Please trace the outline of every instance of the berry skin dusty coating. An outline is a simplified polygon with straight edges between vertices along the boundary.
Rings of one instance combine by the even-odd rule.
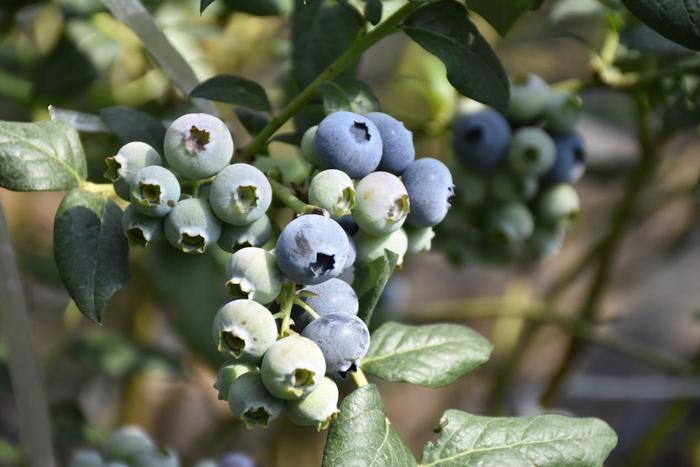
[[[269,182],[263,173],[252,165],[239,163],[230,165],[221,170],[216,176],[211,186],[209,194],[209,199],[212,209],[219,218],[225,222],[236,225],[247,225],[262,217],[270,206],[272,199],[272,190]]]
[[[330,375],[339,375],[343,378],[349,371],[355,371],[359,364],[359,360],[365,356],[369,348],[370,334],[364,322],[356,316],[344,313],[333,313],[321,317],[311,322],[303,331],[303,335],[317,344],[323,353],[326,363],[326,372]]]
[[[180,200],[165,219],[165,236],[172,246],[186,253],[202,253],[218,240],[221,233],[221,223],[211,210],[208,203],[204,200],[196,198]]]
[[[579,133],[570,133],[553,138],[556,149],[556,158],[554,164],[543,178],[549,183],[574,183],[582,177],[585,171],[586,161],[586,153],[584,143]]]
[[[372,235],[383,235],[388,234],[401,228],[411,210],[408,190],[398,177],[388,172],[374,172],[364,177],[356,186],[356,205],[353,211],[353,218],[361,230]]]
[[[508,154],[508,161],[511,168],[517,173],[527,176],[538,176],[547,172],[554,164],[556,156],[556,148],[553,140],[544,130],[534,127],[524,127],[515,132],[512,139]]]
[[[382,142],[382,156],[377,170],[389,172],[399,176],[405,169],[415,159],[415,149],[413,143],[413,136],[411,131],[405,128],[404,123],[387,114],[380,112],[372,112],[364,115],[376,125],[379,130]]]
[[[234,151],[234,144],[230,132],[224,123],[216,117],[201,113],[185,114],[175,120],[167,129],[164,142],[164,150],[165,158],[170,166],[182,177],[193,180],[207,178],[216,174],[231,161]]]
[[[272,234],[272,224],[268,215],[264,215],[249,225],[239,226],[226,223],[222,224],[222,231],[218,241],[219,247],[225,251],[232,253],[242,247],[252,246],[253,247],[262,247],[270,238]]]
[[[319,215],[311,214],[298,217],[289,223],[280,233],[275,250],[275,256],[279,269],[290,279],[297,284],[311,285],[320,283],[337,276],[343,271],[350,247],[347,235],[337,222]]]
[[[453,149],[459,161],[464,167],[481,172],[488,172],[494,170],[500,163],[506,154],[511,135],[511,129],[505,118],[495,110],[486,109],[472,114],[458,116],[453,123]]]
[[[282,274],[278,269],[273,255],[264,249],[255,247],[246,247],[235,252],[231,257],[226,266],[227,286],[231,295],[237,298],[248,298],[264,305],[274,301],[281,291],[283,280]]]
[[[299,399],[315,390],[323,379],[326,369],[326,363],[324,359],[324,355],[314,342],[304,337],[297,335],[291,335],[275,342],[264,355],[261,367],[261,375],[264,386],[271,394],[280,399],[289,400]]]
[[[280,415],[284,407],[284,402],[270,394],[266,389],[261,379],[260,372],[256,370],[244,374],[233,381],[230,387],[228,397],[228,404],[233,414],[244,422],[247,428],[252,428],[256,426],[268,427],[269,423]]]
[[[378,129],[372,121],[361,115],[345,111],[340,111],[329,114],[319,125],[315,137],[315,147],[322,168],[334,168],[344,172],[353,178],[361,178],[378,168],[382,155],[382,140]]]
[[[161,166],[148,166],[139,170],[134,176],[130,184],[130,200],[135,209],[145,215],[156,217],[163,217],[171,211],[180,198],[181,191],[179,182],[173,173]]]
[[[219,369],[217,375],[217,379],[213,386],[218,392],[218,400],[227,400],[230,386],[234,380],[242,375],[251,371],[255,371],[257,369],[254,365],[238,363],[225,363]]]
[[[155,241],[162,239],[164,235],[163,228],[163,219],[148,216],[137,211],[136,207],[130,204],[125,210],[122,216],[122,229],[130,244],[144,247]]]
[[[130,142],[120,148],[116,155],[105,159],[107,169],[104,175],[109,180],[113,182],[115,191],[122,199],[129,201],[130,191],[130,186],[136,173],[141,169],[148,166],[161,166],[162,162],[161,158],[157,151],[148,144],[141,142]]]
[[[346,282],[337,278],[333,278],[320,284],[308,286],[304,288],[299,292],[302,300],[320,316],[337,312],[357,315],[359,308],[358,298],[353,288]],[[312,320],[307,313],[303,312],[294,317],[295,327],[300,333],[304,328]],[[308,296],[313,293],[316,296]]]
[[[548,84],[538,75],[529,73],[521,76],[516,76],[511,83],[509,107],[506,114],[509,119],[517,123],[522,124],[529,123],[542,117],[545,111],[550,96],[551,90]]]
[[[431,227],[441,222],[445,217],[454,200],[455,189],[450,171],[441,161],[431,158],[420,158],[407,167],[402,176],[402,180],[407,190],[410,201],[410,211],[407,219],[408,223],[418,228]]]
[[[251,457],[246,454],[242,452],[230,452],[222,457],[220,463],[217,464],[217,467],[259,467],[256,463]]]
[[[112,460],[117,460],[125,462],[130,462],[135,456],[139,452],[155,449],[155,444],[149,436],[140,428],[136,426],[125,426],[112,432],[103,444],[103,450],[106,457]]]
[[[338,388],[334,381],[327,377],[325,377],[316,389],[299,400],[287,401],[285,405],[289,419],[294,423],[301,426],[313,426],[319,431],[326,429],[339,412],[337,407],[339,396]]]
[[[214,319],[212,330],[213,339],[219,352],[228,358],[240,363],[258,363],[267,350],[273,345],[277,338],[277,325],[269,310],[255,301],[242,299],[229,302],[219,309]]]

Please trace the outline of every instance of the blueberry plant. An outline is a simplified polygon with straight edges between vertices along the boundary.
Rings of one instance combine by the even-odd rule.
[[[653,145],[662,140],[650,125],[651,110],[674,108],[674,117],[692,115],[693,87],[670,99],[665,91],[699,67],[696,58],[674,58],[663,70],[620,47],[620,29],[634,18],[621,4],[603,1],[600,6],[609,18],[610,32],[602,51],[593,53],[591,79],[550,86],[534,73],[509,79],[492,49],[471,20],[470,11],[479,14],[503,35],[518,17],[541,6],[542,1],[456,0],[383,2],[379,0],[350,1],[294,0],[292,11],[292,66],[287,100],[273,106],[264,87],[240,76],[219,75],[198,84],[187,62],[177,54],[138,0],[103,0],[112,13],[134,31],[166,73],[199,110],[165,123],[137,109],[109,108],[98,117],[55,111],[52,120],[33,123],[0,122],[0,186],[15,191],[67,191],[55,217],[54,252],[60,276],[80,312],[98,324],[111,297],[129,281],[128,250],[168,242],[174,255],[215,254],[225,258],[225,275],[220,281],[233,298],[218,309],[212,322],[212,344],[225,360],[213,389],[247,428],[267,427],[284,413],[295,424],[329,431],[321,465],[453,466],[478,465],[601,466],[617,442],[615,433],[603,420],[547,414],[519,418],[487,417],[449,409],[437,423],[438,439],[426,443],[418,461],[386,416],[379,391],[367,377],[439,388],[451,384],[488,360],[492,345],[476,331],[458,324],[407,325],[391,321],[372,327],[373,312],[388,280],[406,257],[429,250],[433,241],[454,256],[474,248],[487,259],[539,258],[557,251],[565,228],[579,213],[578,195],[571,186],[583,173],[585,152],[575,128],[581,104],[577,92],[599,86],[631,95],[637,104],[643,155],[618,212],[618,223],[602,241],[598,285],[607,278],[610,258],[634,208],[633,202],[652,170]],[[445,64],[448,80],[458,92],[483,106],[457,115],[452,124],[452,154],[416,154],[412,133],[395,117],[382,112],[370,88],[356,79],[357,61],[367,49],[393,33],[403,33]],[[154,449],[151,439],[136,429],[124,428],[105,441],[102,452],[82,451],[73,456],[74,467],[113,465],[153,466],[180,465],[175,452]],[[697,11],[685,16],[647,0],[625,3],[643,22],[684,46],[698,49]],[[117,135],[125,145],[105,160],[105,184],[89,178],[79,131],[85,118]],[[305,173],[293,182],[283,166],[272,162],[272,141],[294,144]],[[257,2],[228,2],[230,7],[262,16],[289,13],[289,1],[269,0]],[[233,135],[211,101],[231,105],[250,138]],[[595,318],[601,285],[592,290],[581,318]],[[547,391],[555,392],[567,363]],[[580,342],[574,338],[568,351],[572,356]],[[202,0],[202,14],[213,1]],[[342,390],[349,379],[357,388]],[[279,131],[291,121],[292,132]]]

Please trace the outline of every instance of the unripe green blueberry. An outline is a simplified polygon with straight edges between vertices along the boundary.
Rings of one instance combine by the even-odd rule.
[[[275,342],[264,355],[261,367],[261,376],[266,389],[275,397],[286,400],[298,399],[312,392],[323,380],[327,368],[323,354],[319,348],[313,341],[298,335],[291,335]]]
[[[318,129],[318,124],[307,129],[304,133],[301,140],[301,153],[305,160],[314,166],[318,167],[320,164],[316,150],[315,141],[316,133]]]
[[[397,266],[401,266],[408,248],[408,239],[406,233],[402,228],[387,235],[375,236],[369,235],[361,231],[354,236],[357,249],[357,262],[362,263],[368,263],[383,256],[385,249],[395,253],[398,257]]]
[[[202,253],[219,239],[221,232],[221,223],[211,210],[205,200],[194,198],[179,201],[165,219],[165,236],[172,246],[186,253]]]
[[[490,238],[500,243],[507,244],[513,244],[522,242],[532,235],[534,228],[534,221],[531,213],[527,207],[521,203],[513,202],[502,206],[491,212],[488,221],[488,233]]]
[[[362,231],[372,235],[385,235],[400,229],[409,213],[409,198],[406,188],[398,177],[387,172],[373,172],[366,176],[356,185],[356,205],[353,211],[353,218]]]
[[[192,467],[221,467],[221,466],[216,460],[212,459],[204,459],[197,461],[197,463]]]
[[[130,186],[136,173],[141,169],[148,166],[162,166],[161,158],[157,151],[148,144],[141,142],[130,142],[120,148],[116,155],[105,159],[107,169],[104,175],[107,179],[113,182],[115,191],[121,198],[128,201],[130,194]]]
[[[217,379],[213,386],[218,392],[218,400],[228,400],[228,394],[230,386],[236,379],[246,373],[257,370],[255,366],[250,364],[234,363],[222,364],[218,370]]]
[[[535,127],[525,127],[516,131],[513,135],[508,153],[508,161],[511,167],[516,172],[528,176],[538,176],[543,174],[549,170],[554,164],[556,156],[556,147],[551,137],[542,129]]]
[[[100,453],[94,450],[77,450],[73,455],[70,462],[69,467],[104,467],[105,463]]]
[[[144,247],[157,240],[163,238],[163,218],[151,217],[138,212],[134,205],[130,204],[123,213],[122,218],[122,229],[130,244]]]
[[[568,133],[573,131],[580,117],[582,109],[582,99],[577,95],[563,91],[553,91],[550,95],[545,112],[545,123],[548,129],[555,133]]]
[[[134,176],[130,185],[130,198],[131,202],[137,210],[143,214],[156,217],[162,217],[169,213],[179,199],[181,192],[180,185],[174,174],[164,167],[158,166],[148,166],[139,170]]]
[[[562,226],[537,226],[533,234],[528,241],[528,250],[536,259],[541,259],[549,257],[559,252],[563,244],[565,236],[565,228]]]
[[[299,400],[286,401],[285,405],[289,419],[294,423],[301,426],[313,426],[319,431],[326,429],[339,412],[337,407],[339,396],[338,388],[335,382],[326,376],[316,389]]]
[[[247,225],[262,217],[270,206],[272,199],[272,190],[269,182],[263,173],[252,165],[240,163],[230,165],[219,172],[213,181],[209,197],[212,209],[221,220],[234,225]]]
[[[490,190],[492,195],[496,200],[504,202],[519,201],[523,200],[527,201],[533,198],[537,193],[539,183],[537,178],[533,176],[515,174],[511,172],[498,172],[491,177],[490,184]]]
[[[152,449],[154,450],[145,451],[138,453],[131,462],[132,467],[180,467],[180,462],[177,453],[169,449]]]
[[[284,402],[276,398],[268,392],[263,384],[259,371],[251,371],[237,378],[231,385],[229,391],[228,403],[232,413],[243,421],[247,428],[252,428],[256,426],[268,427],[269,423],[280,415],[284,406]]]
[[[408,241],[407,248],[407,253],[411,255],[415,255],[421,252],[427,252],[431,250],[432,239],[435,237],[435,233],[432,227],[420,228],[408,227],[405,229]]]
[[[155,445],[151,438],[140,428],[136,426],[126,426],[112,432],[103,445],[103,451],[106,457],[112,460],[117,460],[129,463],[138,453],[155,449]]]
[[[222,231],[218,243],[219,247],[225,251],[232,253],[242,247],[250,246],[255,247],[260,247],[267,243],[272,234],[272,224],[268,215],[264,215],[249,225],[239,226],[226,223],[223,224]]]
[[[578,218],[580,211],[580,203],[578,195],[576,191],[571,185],[565,184],[559,184],[551,187],[545,192],[539,202],[539,212],[543,219],[552,224],[570,224]]]
[[[341,217],[350,214],[355,205],[355,191],[353,181],[348,175],[341,171],[336,169],[329,169],[318,173],[311,181],[309,188],[308,198],[310,203],[326,210],[334,217]]]
[[[283,281],[283,277],[276,264],[275,258],[273,254],[261,248],[253,247],[247,247],[237,251],[232,255],[226,267],[227,286],[230,294],[237,298],[248,298],[264,305],[274,301],[281,291]]]
[[[241,363],[257,363],[277,339],[277,325],[272,315],[267,308],[252,300],[239,299],[229,302],[219,309],[214,319],[212,328],[213,338],[218,350],[227,357],[236,360]]]
[[[224,122],[213,116],[201,113],[185,114],[174,121],[166,131],[164,143],[165,158],[170,166],[183,177],[193,180],[205,178],[215,175],[229,163],[234,154],[234,144],[230,133]]]
[[[506,115],[511,120],[521,124],[531,122],[538,119],[543,116],[551,91],[549,85],[538,75],[530,73],[516,76],[511,82],[510,89],[510,98],[508,110]]]

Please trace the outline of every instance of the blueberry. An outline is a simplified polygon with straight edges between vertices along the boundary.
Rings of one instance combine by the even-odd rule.
[[[286,400],[298,399],[312,392],[322,382],[326,369],[326,365],[323,354],[319,348],[313,341],[298,335],[291,335],[275,342],[264,355],[261,367],[262,380],[265,387],[275,397]]]
[[[220,366],[214,387],[218,392],[218,400],[228,400],[228,394],[230,386],[235,379],[246,373],[257,370],[255,366],[249,364],[235,363],[227,363]]]
[[[580,179],[585,171],[586,157],[586,153],[584,143],[579,133],[570,133],[553,138],[556,149],[556,157],[554,165],[544,177],[547,182],[552,183],[574,183]]]
[[[348,254],[346,258],[345,263],[343,268],[343,272],[347,271],[353,267],[356,261],[357,255],[357,248],[355,243],[352,237],[346,232],[347,237],[349,245]]]
[[[540,259],[549,257],[559,252],[563,244],[565,235],[565,228],[562,226],[537,226],[532,236],[528,241],[528,250],[535,258]]]
[[[545,112],[545,123],[549,131],[556,133],[569,133],[573,131],[580,117],[582,106],[582,102],[579,96],[563,91],[553,91],[550,95]]]
[[[181,193],[180,185],[174,174],[164,167],[158,166],[148,166],[139,170],[134,176],[130,184],[130,199],[136,210],[143,214],[155,217],[162,217],[169,213],[178,201]]]
[[[349,284],[342,280],[337,278],[333,278],[320,284],[304,287],[300,292],[303,301],[317,313],[321,316],[328,314],[337,312],[357,315],[359,308],[358,298],[354,290]],[[302,330],[311,320],[306,313],[302,313],[299,317],[295,318],[295,324],[297,329]],[[314,296],[307,296],[310,294],[314,294]]]
[[[559,184],[551,187],[544,193],[539,201],[539,213],[543,219],[552,224],[561,224],[566,225],[571,223],[578,218],[580,211],[580,203],[578,195],[576,191],[571,185],[565,184]]]
[[[507,115],[509,119],[520,124],[528,123],[538,119],[542,116],[548,103],[551,91],[549,85],[538,75],[530,73],[518,76],[511,82],[510,91],[510,100]]]
[[[346,215],[336,220],[346,232],[350,235],[354,235],[359,229],[359,227],[352,216],[353,215]]]
[[[319,125],[315,138],[315,147],[322,168],[333,168],[341,170],[353,178],[362,178],[376,169],[380,162],[382,155],[382,143],[379,131],[375,124],[367,118],[358,114],[345,111],[340,111],[329,114]]]
[[[415,155],[415,150],[412,137],[412,132],[405,128],[404,124],[400,121],[387,114],[379,112],[372,112],[364,115],[377,126],[382,142],[382,153],[381,160],[377,169],[395,174],[399,176],[414,159]]]
[[[257,363],[277,339],[277,325],[271,313],[263,305],[251,300],[239,299],[228,303],[219,309],[214,319],[212,330],[213,338],[219,352],[230,358],[242,363]]]
[[[73,454],[70,462],[69,467],[104,467],[105,463],[100,453],[94,450],[78,450]]]
[[[298,400],[287,401],[285,405],[287,410],[287,414],[290,420],[297,425],[304,426],[313,426],[319,431],[326,429],[339,412],[337,407],[339,396],[338,388],[334,381],[325,377],[316,389],[302,398]]]
[[[490,191],[492,195],[496,200],[504,202],[518,201],[522,200],[527,201],[533,198],[537,193],[539,184],[537,177],[515,174],[509,171],[502,171],[494,174],[490,180]]]
[[[201,113],[185,114],[174,121],[166,131],[164,146],[165,157],[169,165],[182,176],[192,180],[205,178],[215,175],[227,165],[233,156],[234,146],[230,132],[224,123],[216,117]]]
[[[172,246],[186,253],[202,253],[218,240],[221,233],[221,223],[211,210],[205,200],[192,198],[182,200],[176,204],[165,220],[165,236]]]
[[[524,127],[514,133],[508,153],[508,161],[512,169],[521,174],[529,176],[537,176],[546,172],[554,165],[556,154],[556,148],[552,139],[544,130],[536,127]]]
[[[264,305],[274,301],[281,291],[283,278],[276,264],[274,255],[268,251],[257,247],[247,247],[237,251],[232,255],[226,266],[226,284],[231,295],[237,298],[248,298]]]
[[[117,460],[126,462],[130,462],[138,453],[155,449],[155,445],[151,438],[140,428],[136,426],[126,426],[112,432],[103,445],[103,450],[106,457],[112,460]]]
[[[209,198],[212,209],[221,220],[236,225],[247,225],[262,217],[270,206],[272,199],[272,190],[269,182],[263,173],[258,169],[248,164],[239,163],[227,166],[216,175],[211,188]]]
[[[276,398],[267,391],[262,381],[261,376],[259,371],[251,371],[237,378],[230,386],[228,401],[229,407],[234,415],[242,420],[248,429],[257,426],[268,427],[269,423],[280,415],[284,406],[284,402]]]
[[[131,465],[134,467],[179,467],[180,463],[178,455],[173,450],[155,449],[154,450],[146,451],[137,454],[132,461]]]
[[[531,213],[527,207],[521,203],[517,202],[513,202],[502,206],[490,212],[487,226],[489,238],[499,243],[509,245],[516,244],[522,242],[532,235],[534,228],[534,221]]]
[[[230,452],[223,456],[218,466],[219,467],[256,467],[256,463],[251,457],[246,454],[242,452]]]
[[[469,115],[461,115],[456,118],[453,124],[453,149],[459,161],[464,167],[482,172],[491,171],[497,167],[506,154],[511,135],[511,131],[507,121],[500,113],[490,109],[486,109]]]
[[[405,230],[407,235],[408,242],[407,253],[411,255],[415,255],[421,252],[427,252],[431,250],[432,239],[435,237],[435,233],[432,227],[418,228],[407,227]]]
[[[349,371],[355,371],[359,364],[359,360],[365,356],[369,348],[370,334],[364,322],[356,316],[344,313],[331,313],[313,321],[303,330],[303,335],[317,344],[323,353],[326,363],[326,372],[330,375],[338,374],[343,378]]]
[[[160,240],[163,236],[163,219],[152,217],[139,213],[134,205],[130,204],[125,210],[122,216],[122,229],[130,244],[144,247],[155,241]]]
[[[409,214],[409,194],[406,187],[398,177],[387,172],[374,172],[364,177],[356,186],[356,205],[353,211],[353,218],[361,230],[373,235],[385,235],[397,230],[402,226]]]
[[[277,263],[282,272],[290,279],[296,283],[310,285],[317,284],[337,276],[343,271],[349,250],[349,244],[347,236],[339,224],[332,220],[319,215],[310,214],[301,216],[290,222],[282,231],[278,239],[275,251]]]
[[[305,160],[314,166],[318,167],[320,164],[318,156],[316,149],[316,142],[315,144],[316,133],[318,129],[318,124],[307,129],[304,133],[302,137],[300,149],[301,149],[301,153]]]
[[[401,266],[408,248],[408,238],[406,233],[402,228],[390,234],[381,236],[374,236],[361,232],[355,235],[354,239],[357,246],[357,261],[361,263],[369,263],[383,256],[385,249],[395,253],[398,257],[397,262],[397,266]]]
[[[334,217],[341,217],[350,214],[351,210],[355,207],[355,191],[353,182],[348,175],[339,170],[333,169],[329,169],[321,172],[314,176],[310,183],[309,188],[308,197],[311,204],[327,210]]]
[[[223,224],[222,231],[218,243],[219,247],[226,251],[233,253],[239,248],[249,246],[260,247],[267,243],[272,234],[272,224],[268,215],[264,215],[249,225],[239,226],[226,223]]]
[[[134,177],[139,170],[148,166],[162,166],[161,158],[157,151],[147,144],[142,142],[130,142],[120,148],[117,154],[114,156],[106,158],[107,170],[103,176],[114,183],[114,189],[118,196],[128,201],[130,194],[130,185]]]
[[[455,194],[455,189],[450,171],[441,161],[431,158],[422,158],[413,162],[403,173],[402,179],[409,196],[411,208],[407,220],[409,224],[420,228],[434,226],[441,222],[445,217],[454,200]]]

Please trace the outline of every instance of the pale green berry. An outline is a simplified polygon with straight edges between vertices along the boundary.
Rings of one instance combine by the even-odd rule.
[[[179,201],[165,219],[165,236],[172,246],[186,253],[203,253],[213,244],[217,242],[221,233],[221,223],[211,210],[207,202],[197,198],[190,198]]]
[[[385,235],[400,229],[409,213],[409,197],[405,186],[397,176],[387,172],[373,172],[366,176],[356,185],[356,205],[353,211],[353,218],[361,230],[372,235]]]
[[[155,449],[155,445],[151,438],[140,428],[136,426],[126,426],[112,432],[103,445],[103,449],[105,456],[111,460],[117,460],[126,462],[130,462],[138,453]]]
[[[256,426],[268,427],[269,423],[280,415],[284,406],[284,402],[270,394],[265,387],[261,379],[259,371],[252,371],[242,375],[232,383],[229,390],[228,403],[232,413],[243,421],[247,428],[252,428]]]
[[[580,117],[582,109],[582,99],[577,95],[563,91],[553,91],[550,95],[545,112],[545,122],[548,130],[557,133],[569,133],[573,131]]]
[[[70,462],[69,467],[104,467],[105,463],[100,453],[94,450],[77,450],[73,455]]]
[[[248,298],[264,305],[274,301],[280,293],[284,279],[276,264],[275,258],[273,254],[261,248],[253,247],[245,247],[233,253],[226,267],[227,286],[230,294],[237,298]]]
[[[527,201],[531,199],[537,194],[538,186],[538,180],[535,176],[520,175],[509,172],[498,172],[493,175],[490,181],[490,190],[492,195],[496,200],[505,202],[518,201],[522,200]]]
[[[542,129],[535,127],[525,127],[516,131],[513,135],[508,152],[508,162],[511,168],[517,173],[527,176],[538,176],[544,174],[554,165],[556,157],[556,147],[552,138]]]
[[[518,123],[528,123],[538,119],[542,116],[548,103],[551,91],[549,86],[546,81],[536,74],[530,73],[516,76],[512,81],[510,87],[510,99],[507,113],[507,117],[511,120]]]
[[[314,342],[304,337],[297,335],[292,335],[275,342],[264,355],[261,367],[261,376],[266,389],[273,395],[279,399],[290,400],[298,399],[313,391],[323,380],[326,369],[326,363],[322,352]]]
[[[161,158],[157,151],[148,144],[141,142],[130,142],[120,148],[116,155],[105,159],[107,170],[103,176],[114,183],[114,189],[118,196],[128,201],[130,194],[130,186],[136,173],[141,169],[148,166],[162,166]]]
[[[534,228],[534,220],[531,213],[527,207],[521,203],[514,202],[502,206],[496,209],[491,212],[488,221],[488,233],[491,238],[500,243],[511,244],[522,242],[532,235]]]
[[[239,299],[230,302],[221,307],[215,316],[212,328],[213,338],[219,352],[228,357],[243,363],[257,363],[277,339],[277,325],[272,315],[267,308],[252,300]]]
[[[304,133],[302,137],[301,144],[301,153],[305,160],[316,167],[320,166],[320,164],[316,150],[315,141],[316,133],[318,129],[317,124],[307,129]]]
[[[577,220],[580,212],[580,203],[578,195],[576,191],[571,185],[565,184],[559,184],[551,187],[545,192],[539,202],[539,212],[543,219],[550,223],[567,225]]]
[[[262,247],[270,238],[272,234],[272,224],[270,219],[266,214],[250,224],[240,226],[224,223],[222,229],[218,242],[219,247],[225,251],[232,253],[242,247],[250,246],[255,247]]]
[[[487,180],[483,175],[467,170],[454,170],[453,174],[455,178],[456,193],[460,201],[467,206],[475,206],[480,205],[486,200],[488,189],[488,184]]]
[[[227,166],[217,174],[211,186],[209,197],[209,201],[213,210],[219,218],[225,222],[236,225],[247,225],[262,217],[268,209],[272,200],[272,191],[270,183],[264,174],[257,168],[248,164],[239,163]]]
[[[432,227],[420,228],[408,227],[405,229],[408,241],[407,253],[411,255],[415,255],[421,252],[427,252],[431,250],[432,239],[435,237],[435,233]]]
[[[176,204],[180,198],[181,190],[179,182],[173,173],[161,166],[148,166],[139,170],[134,176],[130,184],[130,198],[131,202],[138,211],[146,215],[157,217],[162,217],[169,213]]]
[[[563,244],[565,236],[565,228],[561,226],[550,227],[546,226],[538,226],[531,237],[528,241],[528,251],[536,258],[540,259],[552,256],[559,252]]]
[[[238,363],[233,363],[231,364],[224,364],[219,368],[216,381],[213,386],[218,392],[218,400],[227,400],[230,386],[235,379],[248,372],[256,370],[254,365]]]
[[[403,264],[404,257],[408,249],[408,238],[406,233],[402,228],[387,235],[377,236],[368,235],[364,232],[360,231],[354,237],[357,249],[357,262],[362,263],[369,263],[383,256],[385,249],[394,253],[398,256],[397,267]]]
[[[339,412],[337,405],[338,404],[339,394],[338,388],[335,382],[326,376],[316,389],[299,400],[286,401],[285,405],[289,419],[294,423],[301,426],[313,426],[319,431],[327,428],[332,420],[336,417]]]
[[[350,214],[355,205],[355,191],[353,181],[348,175],[341,171],[336,169],[329,169],[318,173],[310,182],[308,197],[310,203],[326,210],[334,217],[338,218]]]
[[[178,455],[173,450],[167,449],[152,449],[154,450],[145,451],[138,453],[131,462],[132,467],[179,467],[180,463]]]
[[[155,241],[160,240],[163,236],[163,219],[154,217],[147,216],[137,211],[134,205],[130,204],[125,210],[122,216],[122,229],[131,246],[140,246],[144,247]]]

